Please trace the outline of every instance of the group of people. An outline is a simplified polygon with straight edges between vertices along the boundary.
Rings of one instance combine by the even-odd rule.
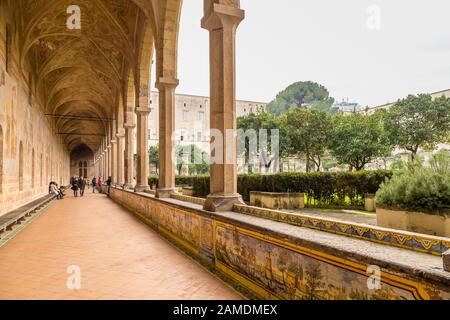
[[[57,183],[53,181],[52,180],[49,184],[49,193],[54,194],[58,200],[64,198],[64,194],[65,188],[63,187],[59,187]]]
[[[82,177],[77,177],[73,176],[71,180],[71,189],[72,189],[74,193],[74,197],[78,197],[78,190],[80,193],[80,197],[83,197],[84,195],[85,189],[87,184],[86,180]]]
[[[72,177],[71,182],[71,189],[72,189],[74,193],[74,197],[78,197],[78,189],[80,192],[80,197],[83,197],[87,185],[88,189],[89,189],[92,184],[92,190],[94,194],[97,188],[98,188],[99,193],[103,193],[103,186],[105,183],[107,187],[107,194],[111,193],[110,192],[111,180],[112,182],[111,177],[108,177],[106,184],[103,180],[101,176],[97,179],[95,176],[90,182],[85,179],[81,177],[77,178],[78,177]]]

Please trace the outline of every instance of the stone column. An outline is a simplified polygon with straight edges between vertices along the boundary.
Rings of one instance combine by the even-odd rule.
[[[103,151],[102,156],[102,176],[103,180],[105,180],[106,170],[106,155],[105,151]]]
[[[124,125],[125,129],[125,182],[124,187],[129,189],[133,189],[134,185],[133,180],[133,172],[134,168],[133,159],[133,129],[135,128],[135,124],[128,123]]]
[[[111,161],[110,159],[111,165],[111,175],[112,183],[115,184],[116,184],[117,180],[117,141],[116,139],[112,139],[111,142]]]
[[[107,177],[112,176],[112,146],[110,143],[107,147],[107,162],[108,160],[107,166],[108,168]]]
[[[171,193],[175,192],[175,165],[173,159],[174,148],[173,135],[175,128],[175,90],[179,83],[178,79],[172,78],[160,78],[156,84],[159,91],[159,152],[160,156],[159,163],[159,185],[156,193],[156,197],[161,198],[170,198]]]
[[[136,183],[135,192],[144,192],[150,190],[148,183],[149,168],[148,143],[148,116],[151,110],[146,106],[139,106],[136,108],[137,120],[137,162]]]
[[[125,174],[124,155],[124,139],[125,135],[123,131],[123,129],[119,129],[116,135],[117,141],[117,184],[121,186],[123,186],[125,182],[124,178]]]
[[[238,8],[238,2],[232,2],[228,4],[220,4],[209,0],[205,0],[205,15],[202,21],[202,28],[207,29],[210,35],[210,86],[211,102],[210,125],[211,129],[221,131],[224,141],[219,145],[215,141],[215,154],[223,154],[223,159],[219,159],[211,165],[211,192],[204,206],[205,210],[216,212],[231,211],[234,204],[243,203],[242,198],[237,192],[237,178],[236,109],[235,86],[235,41],[236,29],[245,16],[244,11]]]

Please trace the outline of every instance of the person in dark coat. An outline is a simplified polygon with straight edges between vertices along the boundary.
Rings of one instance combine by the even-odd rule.
[[[78,197],[78,188],[79,190],[78,180],[75,176],[72,180],[72,186],[71,190],[72,189],[74,193],[74,197]]]
[[[94,177],[91,182],[92,184],[93,193],[95,193],[96,188],[97,184],[97,180],[96,177]]]
[[[80,196],[83,197],[84,195],[85,188],[86,186],[86,182],[83,177],[80,177],[78,181],[78,183],[80,190]]]
[[[112,181],[111,177],[109,176],[106,182],[107,186],[107,192],[109,196],[110,193],[110,188]]]

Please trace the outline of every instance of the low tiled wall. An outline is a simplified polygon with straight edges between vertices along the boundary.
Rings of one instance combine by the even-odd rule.
[[[386,245],[399,247],[419,252],[427,253],[439,256],[450,249],[450,238],[439,237],[404,231],[385,228],[376,226],[354,223],[344,222],[332,219],[318,218],[300,214],[279,211],[243,205],[235,205],[233,211],[240,213],[284,223],[296,226],[309,228],[322,231],[379,243]]]
[[[258,296],[267,299],[450,299],[450,275],[440,270],[425,271],[423,266],[413,266],[397,265],[386,259],[371,257],[371,253],[376,254],[376,250],[365,251],[361,249],[364,245],[381,246],[381,245],[313,230],[301,228],[235,213],[212,213],[201,210],[202,206],[173,199],[167,200],[154,199],[152,196],[111,188],[111,198],[138,216],[150,226],[174,241],[206,264],[244,286]],[[368,283],[373,283],[374,275],[370,266],[376,262],[381,267],[381,285],[369,288]],[[397,248],[385,247],[389,250],[401,250],[407,260],[413,263],[415,257],[410,256],[422,254]],[[439,257],[425,255],[427,265],[434,265]],[[344,242],[349,242],[346,248],[338,249]],[[318,235],[318,241],[312,240],[314,235]],[[355,252],[348,251],[350,247],[355,247]],[[340,242],[332,237],[342,237]],[[390,252],[391,257],[396,256],[396,252]],[[296,234],[301,229],[302,233]]]

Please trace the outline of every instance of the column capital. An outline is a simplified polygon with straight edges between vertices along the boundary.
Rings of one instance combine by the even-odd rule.
[[[136,107],[135,112],[140,115],[148,115],[150,113],[150,109],[147,107]]]
[[[245,11],[239,8],[228,5],[214,3],[210,10],[204,13],[206,14],[201,21],[201,27],[210,31],[210,32],[215,30],[224,28],[227,24],[228,26],[233,27],[239,24],[245,17]]]
[[[116,136],[118,139],[121,139],[125,137],[125,134],[123,133],[117,133]]]
[[[133,124],[125,123],[124,126],[125,129],[134,129],[136,126],[136,124]]]
[[[176,88],[179,84],[179,80],[177,78],[171,77],[162,77],[160,78],[159,78],[155,85],[158,90],[167,89],[172,89]]]

